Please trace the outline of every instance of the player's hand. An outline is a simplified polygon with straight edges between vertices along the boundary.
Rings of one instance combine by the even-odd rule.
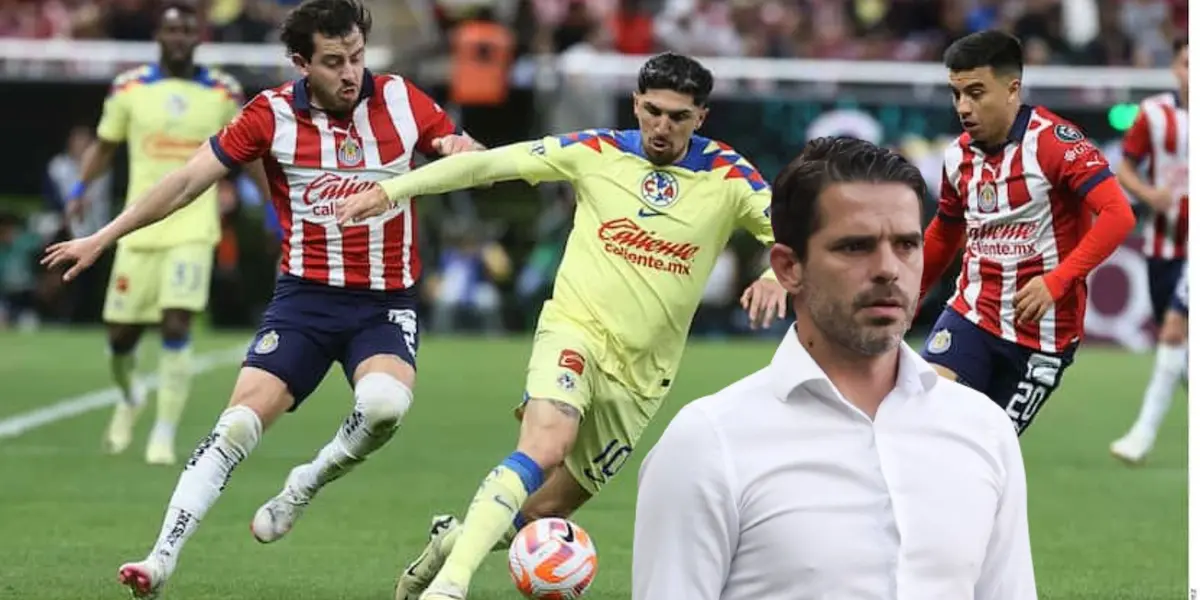
[[[787,292],[777,281],[766,279],[758,279],[746,288],[741,297],[741,305],[748,313],[751,329],[764,328],[769,328],[776,318],[781,320],[786,317],[787,299]]]
[[[71,265],[63,275],[63,281],[71,281],[80,273],[92,265],[97,259],[103,250],[106,244],[98,233],[92,235],[51,245],[46,250],[41,262],[49,271],[67,264]]]
[[[1171,190],[1165,187],[1157,187],[1152,190],[1150,194],[1143,198],[1143,201],[1155,211],[1160,213],[1164,213],[1171,210],[1174,199]]]
[[[338,225],[343,226],[364,219],[382,214],[388,210],[392,203],[381,186],[373,185],[369,189],[352,195],[334,206]]]
[[[1053,306],[1055,302],[1049,289],[1042,276],[1038,276],[1030,281],[1016,293],[1014,307],[1018,323],[1039,322],[1049,309]]]
[[[446,156],[466,152],[486,150],[485,147],[467,135],[457,134],[434,139],[432,143],[433,148],[438,151],[441,155]]]

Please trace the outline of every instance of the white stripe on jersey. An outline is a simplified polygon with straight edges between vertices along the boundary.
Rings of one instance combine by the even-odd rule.
[[[1016,340],[1014,301],[1016,295],[1005,293],[1011,289],[1016,290],[1019,261],[1001,261],[1001,291],[999,305],[999,320],[1002,338],[1008,340]],[[1017,154],[1017,149],[1026,145],[1009,144],[1005,147],[999,170],[994,180],[1001,183],[996,185],[997,205],[996,211],[1001,214],[1007,214],[1013,210],[1011,204],[1009,192],[1010,186],[1006,184],[1012,171],[1013,162]]]
[[[323,223],[325,231],[325,241],[328,260],[328,281],[331,286],[345,287],[345,263],[342,230],[335,220],[325,219]],[[315,109],[312,113],[312,122],[318,131],[320,143],[321,168],[327,172],[339,172],[335,135],[329,124],[327,115],[321,111]]]
[[[963,299],[968,307],[968,312],[963,316],[974,324],[979,324],[981,317],[977,311],[978,303],[982,290],[981,262],[978,256],[973,255],[964,271],[967,281],[962,293]],[[978,152],[972,152],[970,158],[972,165],[971,178],[967,185],[967,191],[966,206],[968,210],[978,210],[980,185],[984,171],[986,162],[984,155]]]
[[[289,241],[288,272],[298,277],[303,276],[303,215],[298,213],[297,208],[305,205],[302,201],[303,187],[293,186],[287,171],[289,166],[294,164],[297,144],[297,128],[296,119],[289,101],[274,91],[267,91],[263,93],[267,98],[272,109],[275,124],[271,152],[283,171],[287,184],[291,216],[291,229],[288,233]]]
[[[1042,225],[1036,240],[1049,239],[1050,243],[1043,245],[1040,249],[1042,253],[1043,271],[1049,273],[1059,265],[1057,240],[1053,227],[1053,207],[1050,200],[1049,180],[1045,175],[1038,160],[1039,140],[1043,131],[1053,126],[1052,122],[1038,116],[1035,111],[1031,116],[1031,127],[1026,133],[1022,145],[1024,149],[1023,166],[1031,203],[1040,209],[1033,216],[1034,221]],[[1055,306],[1052,304],[1039,323],[1039,343],[1043,352],[1055,353],[1057,335],[1056,326],[1057,320]],[[1006,287],[1002,292],[1002,297],[1007,297],[1011,292],[1015,297],[1016,289],[1010,290]],[[1010,341],[1016,341],[1015,334]],[[1049,229],[1048,239],[1045,230]]]
[[[402,257],[402,280],[405,287],[410,287],[415,283],[412,270],[413,228],[416,224],[412,216],[412,198],[401,201],[399,206],[403,212],[405,221]],[[383,96],[388,110],[393,116],[412,114],[407,87],[401,78],[396,77],[385,83]],[[412,154],[419,139],[415,118],[393,118],[404,145],[404,157],[411,161]]]
[[[365,170],[378,170],[382,168],[381,157],[379,153],[377,136],[370,123],[370,114],[367,102],[362,102],[356,108],[352,116],[353,123],[361,139]],[[369,229],[368,248],[369,264],[369,285],[371,289],[385,290],[383,251],[384,253],[384,224],[387,220],[379,219],[372,219],[368,221]]]

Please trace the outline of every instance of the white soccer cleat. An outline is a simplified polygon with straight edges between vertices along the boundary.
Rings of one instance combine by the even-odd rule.
[[[1134,466],[1142,464],[1155,443],[1153,438],[1135,432],[1131,432],[1110,444],[1110,453],[1116,458],[1129,465]]]
[[[132,399],[122,399],[115,404],[103,441],[103,450],[109,454],[120,454],[128,448],[132,441],[134,427],[141,412],[145,405],[145,396],[143,388],[139,384],[133,383]]]
[[[430,541],[416,560],[409,564],[401,576],[396,587],[395,600],[418,600],[445,563],[452,545],[443,543],[450,537],[458,535],[459,523],[453,515],[440,515],[433,518],[430,531]]]
[[[174,449],[174,440],[159,436],[152,435],[151,439],[147,445],[145,455],[145,460],[148,464],[157,465],[174,465],[176,462],[176,457]]]
[[[436,585],[431,587],[419,596],[419,600],[466,600],[466,591],[459,587],[447,584],[448,585]]]
[[[306,474],[305,470],[309,465],[305,464],[292,469],[281,492],[261,506],[256,512],[251,524],[251,530],[255,538],[262,543],[271,543],[284,537],[292,528],[312,499],[301,491],[300,480]]]
[[[134,563],[127,563],[121,566],[118,572],[118,581],[129,588],[134,598],[143,599],[152,599],[157,598],[170,575],[171,568],[164,559],[156,555],[152,555],[145,560]]]

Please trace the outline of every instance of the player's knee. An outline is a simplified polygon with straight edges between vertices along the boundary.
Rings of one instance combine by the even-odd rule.
[[[1187,340],[1187,319],[1175,311],[1169,311],[1165,318],[1159,336],[1159,342],[1164,345],[1173,346],[1179,346],[1184,344]]]
[[[108,341],[111,352],[116,355],[123,355],[131,353],[135,349],[140,337],[141,329],[135,326],[117,325],[113,325],[108,328]]]
[[[361,378],[355,386],[356,408],[362,415],[366,427],[373,431],[391,430],[397,427],[411,405],[413,398],[412,390],[395,378],[384,373],[368,373]]]
[[[169,310],[164,312],[163,319],[160,328],[161,335],[164,342],[170,344],[177,344],[186,343],[190,334],[190,328],[191,316],[189,312],[178,310]]]
[[[575,442],[582,413],[578,408],[562,401],[545,399],[533,399],[526,404],[521,427],[519,449],[528,455],[545,470],[562,464]]]

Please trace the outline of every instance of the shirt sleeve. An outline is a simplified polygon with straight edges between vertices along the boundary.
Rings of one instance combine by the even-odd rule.
[[[975,600],[1037,600],[1037,595],[1028,525],[1026,476],[1021,451],[1015,431],[1006,415],[997,414],[997,428],[1001,437],[1000,457],[1004,471],[1004,485],[983,564],[975,588]]]
[[[632,554],[633,600],[657,600],[683,598],[690,600],[718,600],[724,587],[738,539],[738,520],[731,484],[731,471],[723,443],[711,420],[694,404],[680,411],[643,462],[639,475]]]
[[[410,108],[418,129],[418,135],[417,150],[427,156],[437,156],[439,152],[432,146],[435,139],[462,132],[443,108],[422,90],[408,81],[404,80]]]
[[[1133,124],[1125,134],[1122,141],[1122,153],[1135,164],[1140,163],[1150,155],[1151,149],[1150,126],[1145,112],[1147,108],[1143,105],[1139,110]]]
[[[260,94],[248,103],[237,116],[216,135],[210,139],[210,144],[216,156],[226,167],[231,169],[263,157],[269,152],[274,132],[274,118],[267,97]]]
[[[131,86],[136,84],[124,80],[125,75],[114,80],[103,105],[102,114],[97,130],[97,137],[107,142],[114,143],[119,143],[127,140],[130,118],[130,106],[129,97],[131,93]]]
[[[1107,160],[1097,147],[1088,140],[1079,129],[1069,123],[1060,123],[1043,131],[1039,141],[1038,160],[1051,185],[1059,190],[1068,192],[1081,201],[1090,191],[1102,182],[1114,176]]]

